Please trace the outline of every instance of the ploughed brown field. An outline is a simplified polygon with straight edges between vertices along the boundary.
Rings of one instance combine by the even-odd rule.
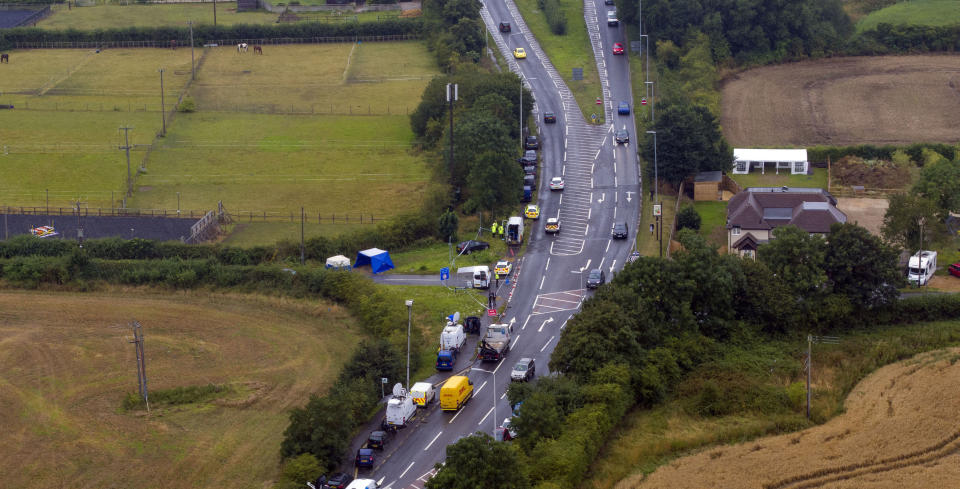
[[[846,412],[823,425],[792,434],[763,438],[738,445],[714,447],[695,455],[679,459],[655,471],[642,482],[618,486],[646,489],[659,488],[721,488],[782,489],[817,488],[908,489],[957,487],[960,482],[960,378],[960,348],[921,354],[908,360],[882,368],[859,384],[849,396],[845,404]]]
[[[809,61],[757,68],[733,75],[724,80],[722,91],[722,123],[725,136],[733,147],[764,147],[873,144],[878,145],[923,142],[955,143],[960,141],[957,118],[960,113],[960,55],[919,55],[911,56],[849,57]]]

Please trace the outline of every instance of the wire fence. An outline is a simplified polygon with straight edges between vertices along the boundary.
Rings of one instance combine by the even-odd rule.
[[[210,210],[180,209],[146,209],[100,208],[79,207],[80,216],[129,217],[146,217],[169,218],[200,219],[208,214]],[[304,224],[374,224],[388,219],[388,217],[356,212],[352,213],[347,212],[341,213],[308,212],[303,215]],[[287,223],[300,222],[301,214],[299,210],[283,211],[269,211],[242,210],[226,212],[234,222],[261,223],[259,222]],[[0,206],[0,214],[19,215],[77,216],[77,207],[43,206]]]
[[[258,45],[307,44],[341,43],[350,42],[381,42],[417,40],[421,37],[416,34],[400,34],[398,35],[342,36],[330,37],[282,38],[264,38],[226,39],[212,40],[205,43],[203,47],[234,47],[239,44]],[[102,41],[28,41],[16,42],[15,47],[19,49],[94,49],[117,48],[171,48],[171,38],[162,40],[124,40]],[[176,39],[179,47],[189,47],[189,40]]]

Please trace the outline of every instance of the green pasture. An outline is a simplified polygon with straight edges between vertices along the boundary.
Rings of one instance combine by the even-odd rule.
[[[942,26],[960,23],[960,0],[913,0],[908,2],[896,3],[890,6],[870,13],[858,21],[855,27],[858,33],[875,28],[881,23],[896,24]]]
[[[792,175],[789,170],[781,170],[778,176],[774,170],[772,165],[768,165],[765,173],[762,175],[759,169],[754,169],[748,174],[742,174],[730,175],[742,188],[753,187],[777,187],[786,186],[790,187],[827,188],[827,169],[813,168],[813,175]]]
[[[555,35],[550,31],[542,11],[538,8],[536,0],[517,0],[516,4],[528,28],[533,32],[544,51],[572,92],[580,107],[585,119],[589,120],[589,114],[597,113],[601,124],[604,120],[604,112],[595,102],[597,97],[603,97],[596,63],[583,18],[583,3],[572,0],[559,0],[567,17],[567,33],[562,36]],[[572,77],[572,68],[582,68],[584,80],[575,82]],[[549,110],[549,107],[541,107],[541,110]]]
[[[723,201],[701,201],[693,203],[694,207],[701,218],[701,226],[699,232],[700,235],[712,243],[721,246],[726,246],[726,228],[727,202]]]
[[[214,24],[213,2],[209,3],[104,5],[68,8],[66,4],[53,4],[53,14],[38,23],[37,27],[48,29],[67,29],[88,30],[133,27],[152,27],[171,26],[186,27],[189,20],[199,24]],[[279,15],[264,10],[237,12],[236,2],[216,2],[216,25],[253,24],[276,24]]]
[[[245,247],[273,245],[279,241],[284,240],[299,243],[301,230],[298,212],[294,211],[294,220],[283,222],[259,222],[245,215],[233,214],[234,222],[224,243],[231,246]],[[321,236],[334,237],[372,224],[348,223],[328,223],[317,224],[316,215],[312,216],[313,222],[304,224],[303,231],[305,239]]]

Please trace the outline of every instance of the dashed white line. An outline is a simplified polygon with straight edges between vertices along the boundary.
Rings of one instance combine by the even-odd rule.
[[[563,160],[565,163],[567,160],[567,153],[568,152],[564,151]]]
[[[542,277],[541,283],[539,289],[542,290],[544,283],[545,279],[545,275],[544,277]]]
[[[568,140],[566,137],[564,140],[564,150],[568,149],[567,148]]]
[[[543,352],[545,349],[555,337],[556,336],[551,336],[551,337],[544,345],[540,350],[540,352]]]
[[[605,259],[605,257],[604,256],[601,260],[600,265],[599,263],[598,268],[603,268],[603,263]]]
[[[451,418],[451,419],[448,423],[448,424],[452,424],[459,415],[461,413],[465,410],[461,409]]]
[[[505,394],[502,394],[500,398],[501,400],[505,398],[506,394],[506,392],[503,393]]]
[[[510,348],[511,350],[514,349],[515,346],[518,340],[519,340],[520,334],[518,334],[515,338]],[[501,364],[503,363],[505,362],[501,362]]]
[[[437,439],[441,436],[443,432],[441,431],[437,433],[437,434],[425,448],[424,451],[427,451]]]
[[[412,468],[415,463],[416,462],[411,462],[409,466],[403,471],[399,477],[399,478],[403,478],[406,473]]]
[[[612,242],[612,240],[608,240],[608,243],[605,250],[605,253],[609,251],[610,246]]]
[[[493,412],[494,408],[492,407],[491,407],[486,414],[478,423],[478,425],[482,425],[483,423],[492,412]]]
[[[614,207],[614,213],[613,218],[616,219],[617,209],[617,207]]]
[[[589,224],[587,224],[584,231],[584,236],[587,236],[589,227]]]
[[[588,209],[587,219],[588,221],[591,217],[592,215],[592,207]]]
[[[598,159],[600,155],[601,151],[602,150],[598,149],[596,155],[595,154],[595,159]]]
[[[546,271],[549,270],[550,257],[548,256],[545,266],[544,270]]]
[[[524,330],[530,318],[530,316],[528,316],[526,320],[525,320],[521,329]]]
[[[482,384],[475,390],[473,395],[476,395],[487,383],[487,381],[483,381],[485,382]]]
[[[614,186],[617,187],[618,185],[618,178],[615,174],[615,182]]]

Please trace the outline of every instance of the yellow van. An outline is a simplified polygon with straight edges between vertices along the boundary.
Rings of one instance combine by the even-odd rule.
[[[457,411],[472,397],[474,388],[471,380],[465,376],[452,376],[442,386],[440,392],[440,403],[442,411]]]

